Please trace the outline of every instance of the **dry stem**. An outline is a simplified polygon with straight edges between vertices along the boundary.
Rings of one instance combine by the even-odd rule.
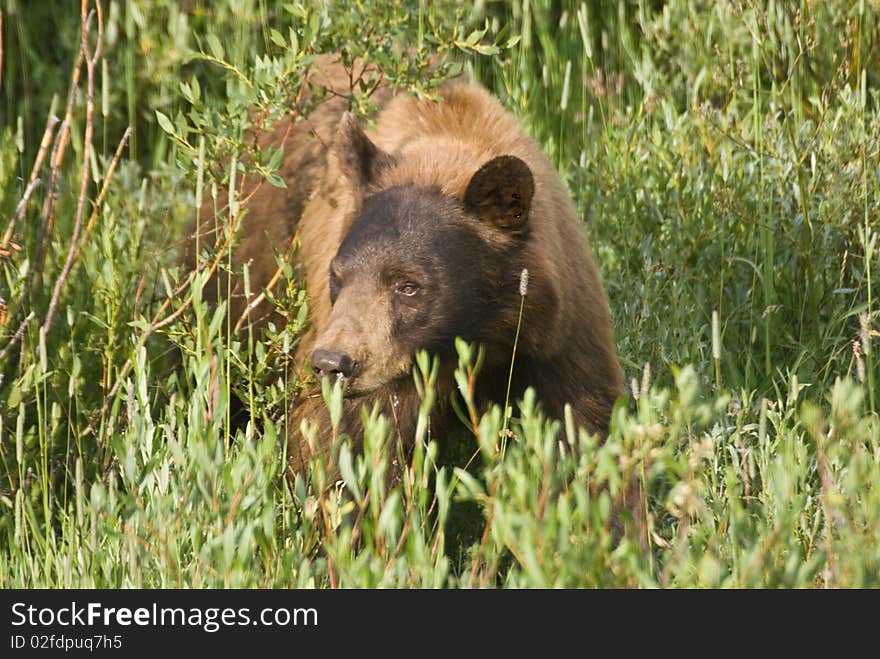
[[[103,33],[103,12],[100,2],[96,2],[98,33],[94,54],[90,54],[88,37],[90,18],[88,7],[89,0],[81,0],[81,52],[87,68],[87,89],[85,133],[83,142],[82,171],[73,232],[66,260],[61,273],[56,282],[45,319],[42,325],[43,331],[47,333],[52,324],[63,287],[69,275],[78,252],[78,241],[82,227],[89,182],[89,166],[94,126],[94,76],[95,66],[101,56]]]

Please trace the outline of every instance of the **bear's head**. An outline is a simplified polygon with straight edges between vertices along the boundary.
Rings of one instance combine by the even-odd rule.
[[[476,167],[461,195],[446,195],[439,186],[407,183],[383,187],[379,182],[384,169],[407,165],[384,153],[369,140],[351,115],[343,117],[334,151],[346,185],[354,189],[358,211],[327,272],[332,308],[328,322],[317,337],[311,361],[317,375],[344,379],[348,395],[366,394],[408,374],[416,351],[423,349],[443,357],[453,353],[455,336],[490,346],[512,344],[519,301],[518,289],[524,249],[529,233],[529,218],[535,187],[531,171],[522,159],[509,155],[492,158]]]

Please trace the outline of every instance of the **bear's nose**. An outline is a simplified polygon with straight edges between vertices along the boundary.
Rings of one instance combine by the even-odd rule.
[[[355,370],[356,362],[347,354],[331,350],[317,349],[313,352],[312,359],[312,363],[316,376],[320,377],[325,376],[334,376],[338,378],[350,378]]]

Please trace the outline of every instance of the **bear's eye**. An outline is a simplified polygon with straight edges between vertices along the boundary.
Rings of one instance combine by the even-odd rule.
[[[340,278],[335,270],[331,269],[330,273],[329,282],[329,289],[331,301],[331,304],[335,303],[337,297],[341,286],[341,282]]]
[[[413,282],[405,281],[397,284],[396,288],[396,292],[402,295],[410,297],[414,296],[420,289],[419,285]]]

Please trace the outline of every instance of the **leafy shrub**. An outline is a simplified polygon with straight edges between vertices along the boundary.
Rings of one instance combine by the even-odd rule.
[[[0,582],[3,586],[448,587],[877,587],[880,567],[880,442],[875,358],[880,207],[877,11],[870,3],[607,2],[417,3],[365,2],[346,10],[332,3],[104,1],[88,22],[88,62],[80,62],[80,14],[14,0],[4,7],[0,154]],[[606,283],[632,396],[616,407],[610,435],[602,444],[565,420],[547,421],[532,391],[513,405],[512,435],[501,435],[508,411],[466,409],[475,348],[459,345],[462,405],[474,421],[451,438],[424,433],[400,483],[385,480],[390,443],[387,421],[365,409],[366,451],[355,455],[343,437],[331,459],[343,473],[341,483],[327,483],[327,465],[315,464],[309,477],[285,482],[285,410],[296,385],[287,359],[306,323],[307,302],[288,253],[278,246],[279,283],[267,294],[288,323],[261,334],[229,331],[237,320],[202,301],[208,267],[223,269],[232,232],[219,249],[205,249],[203,270],[186,274],[178,265],[179,246],[194,205],[209,195],[230,227],[246,216],[247,200],[218,191],[250,174],[278,186],[279,145],[257,150],[248,136],[290,111],[310,57],[330,50],[380,63],[389,82],[412,93],[432,95],[440,81],[465,69],[492,88],[543,146],[562,173],[584,218]],[[648,548],[614,519],[626,481],[641,481]],[[430,356],[420,355],[413,377],[424,396],[423,419],[432,403]],[[372,77],[352,89],[352,109],[369,114]],[[331,410],[340,392],[325,391]]]

